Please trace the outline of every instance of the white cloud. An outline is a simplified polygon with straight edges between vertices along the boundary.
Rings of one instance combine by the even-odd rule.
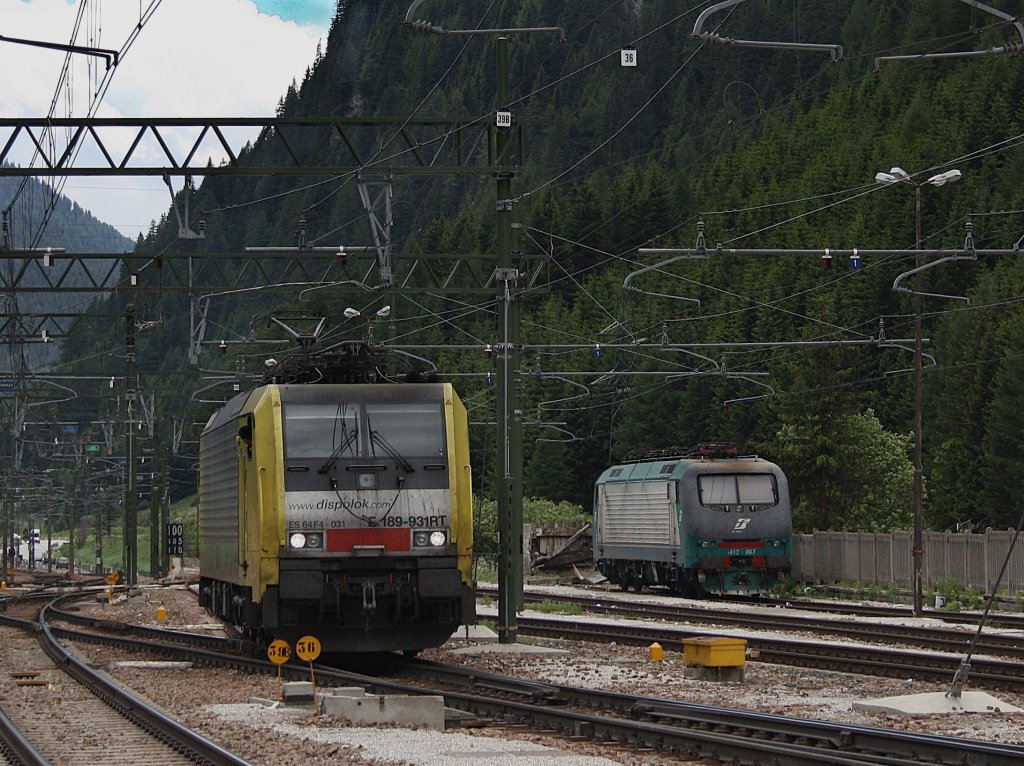
[[[326,28],[299,24],[259,12],[253,0],[163,0],[118,66],[96,116],[111,117],[240,117],[273,115],[279,100],[293,80],[301,84],[306,68],[312,65],[318,40],[326,44]],[[134,237],[169,208],[169,196],[160,179],[76,178],[69,179],[65,192],[95,215]],[[6,117],[39,117],[47,115],[65,58],[63,52],[0,42],[0,71],[5,73],[0,91],[0,114]],[[79,3],[66,0],[0,0],[1,34],[10,37],[68,44],[79,10]],[[86,12],[76,44],[119,50],[129,38],[151,0],[116,0],[87,5],[98,13]],[[103,59],[81,55],[71,56],[70,87],[58,95],[55,115],[86,116],[91,94],[97,89],[105,73]],[[116,194],[112,187],[128,187],[134,191]],[[25,165],[27,157],[16,159]]]

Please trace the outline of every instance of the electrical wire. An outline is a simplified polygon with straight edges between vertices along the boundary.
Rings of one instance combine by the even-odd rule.
[[[87,110],[87,119],[92,119],[101,104],[117,70],[118,63],[122,62],[143,29],[164,0],[151,0],[144,13],[140,6],[140,18],[119,50],[116,63],[107,68],[101,82],[90,94],[89,106]],[[34,235],[30,247],[37,247],[52,215],[56,201],[68,180],[68,176],[62,176],[56,185],[52,187],[51,203],[47,207]],[[74,44],[81,25],[82,14],[89,0],[82,1],[70,44]],[[72,54],[68,52],[65,61],[65,69],[62,75],[62,81],[67,81],[70,94],[70,59]],[[84,144],[78,142],[75,147],[68,164],[73,164]],[[97,14],[94,18],[92,33],[98,35],[101,29]],[[59,81],[49,115],[52,118],[61,84]],[[52,142],[52,134],[47,130],[47,134]]]
[[[378,147],[374,154],[363,166],[361,170],[393,160],[416,150],[412,149],[403,150],[400,154],[381,158],[382,153],[402,134],[402,130],[412,121],[434,93],[448,77],[471,43],[471,38],[468,38],[446,70],[428,91],[411,113],[389,138]],[[353,171],[297,188],[278,193],[254,200],[204,211],[204,214],[216,212],[229,212],[341,181],[339,186],[306,207],[302,213],[310,213],[350,183],[360,171]],[[476,25],[480,28],[498,0],[492,0]]]

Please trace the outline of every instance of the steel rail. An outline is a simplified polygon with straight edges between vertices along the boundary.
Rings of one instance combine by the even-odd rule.
[[[525,723],[574,737],[584,737],[631,746],[746,763],[807,764],[886,764],[893,766],[925,761],[938,764],[1015,764],[1024,761],[1024,747],[967,740],[723,708],[514,678],[472,669],[414,660],[402,666],[414,674],[435,675],[443,688],[426,689],[403,681],[369,676],[320,665],[315,668],[320,684],[359,685],[376,693],[443,694],[447,706],[513,723]],[[157,651],[201,663],[275,674],[278,667],[266,661],[202,650],[189,650],[177,644],[162,644],[60,630],[66,637],[143,651]],[[568,703],[599,711],[614,710],[629,720],[564,709]],[[304,678],[309,670],[302,664],[287,663],[281,670],[290,678]],[[483,691],[520,699],[494,699],[479,694]]]
[[[908,677],[940,681],[951,681],[959,664],[959,657],[955,655],[826,643],[819,639],[810,641],[768,638],[752,634],[728,633],[730,637],[745,638],[751,658],[757,661],[834,671],[886,677]],[[689,637],[706,636],[710,633],[660,625],[600,624],[569,619],[540,618],[521,616],[521,634],[576,641],[611,642],[642,646],[658,643],[667,650],[681,651],[683,640]],[[971,685],[1019,692],[1024,691],[1024,665],[1017,662],[975,658],[972,662]]]
[[[869,757],[837,752],[830,744],[823,749],[797,742],[781,743],[743,734],[723,733],[719,727],[699,727],[611,717],[553,707],[558,702],[544,692],[545,684],[509,677],[495,677],[479,687],[502,696],[497,698],[464,691],[432,688],[316,665],[315,672],[322,689],[330,681],[343,686],[361,685],[368,691],[381,694],[441,694],[446,706],[512,724],[529,725],[538,730],[629,746],[748,764],[783,764],[796,766],[886,764],[890,766],[908,766],[919,761],[900,758],[881,759],[876,752]],[[54,631],[66,639],[113,646],[134,651],[155,651],[202,664],[268,674],[278,673],[278,666],[267,661],[184,647],[178,644],[158,644],[117,636],[108,636],[58,628]],[[283,675],[290,678],[308,678],[308,666],[291,662],[281,667]],[[508,695],[523,697],[530,701],[508,700]]]
[[[916,759],[910,762],[949,763],[1012,763],[1024,757],[1024,747],[900,731],[891,729],[792,717],[665,699],[653,698],[624,693],[587,689],[555,683],[531,681],[526,682],[487,672],[422,660],[407,660],[404,667],[412,675],[433,678],[439,682],[484,688],[509,689],[518,681],[524,684],[521,693],[562,705],[585,705],[590,708],[615,710],[627,716],[719,731],[751,730],[749,735],[821,742],[821,746],[834,752],[857,751],[858,757],[873,758],[895,755]]]
[[[770,601],[751,602],[759,605],[782,606],[795,610],[861,616],[873,616],[898,618],[913,617],[912,607],[906,606],[846,603],[839,601],[827,601],[798,599],[791,601],[776,600]],[[981,615],[978,611],[954,612],[937,609],[925,608],[923,617],[953,624],[968,624],[976,627]],[[1000,627],[1020,630],[1024,630],[1024,614],[1016,613],[996,612],[989,615],[988,623],[989,627]]]
[[[173,747],[189,753],[197,762],[217,766],[249,766],[248,762],[178,722],[103,674],[96,671],[66,648],[57,637],[57,633],[48,622],[49,604],[40,610],[36,628],[42,648],[60,668],[129,720]]]
[[[51,766],[51,762],[40,753],[0,708],[0,752],[8,757],[11,761],[19,766]]]
[[[656,619],[693,624],[735,625],[742,627],[786,631],[827,632],[833,635],[874,643],[900,643],[950,652],[962,652],[970,643],[973,634],[963,630],[918,625],[886,624],[875,622],[833,620],[795,614],[790,610],[774,610],[771,614],[671,604],[656,604],[603,597],[599,600],[591,596],[554,595],[529,592],[523,596],[526,603],[555,602],[581,606],[587,611],[612,617],[652,620]],[[980,652],[1024,660],[1024,637],[990,633],[983,635],[977,646]],[[909,611],[899,616],[912,617]]]

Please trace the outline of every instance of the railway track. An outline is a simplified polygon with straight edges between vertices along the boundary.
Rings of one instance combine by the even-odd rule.
[[[420,660],[409,660],[403,668],[409,677],[431,680],[452,688],[491,690],[549,708],[545,715],[550,724],[575,737],[581,726],[594,736],[628,743],[638,747],[658,747],[700,758],[737,759],[742,763],[887,764],[992,764],[1019,764],[1024,757],[1024,747],[985,743],[961,739],[766,714],[521,679]],[[607,711],[641,724],[634,729],[620,728],[591,730],[586,717],[577,718],[578,710]],[[763,747],[751,754],[752,741]],[[569,708],[561,718],[558,713],[561,707]]]
[[[750,634],[730,633],[746,639],[751,659],[755,661],[862,675],[937,681],[951,681],[960,661],[959,656],[905,650],[832,643],[821,640],[772,639]],[[519,635],[559,639],[572,642],[603,642],[646,647],[656,642],[667,651],[682,651],[682,643],[685,638],[708,633],[695,634],[692,630],[651,623],[633,625],[620,623],[608,624],[568,618],[539,618],[520,615],[518,619]],[[971,663],[970,686],[1024,693],[1024,665],[1014,661],[993,660],[974,657]]]
[[[883,764],[901,766],[925,761],[936,764],[992,764],[1000,766],[1024,762],[1024,747],[814,721],[544,683],[434,663],[414,661],[403,664],[400,678],[370,676],[320,664],[315,668],[319,685],[362,686],[368,691],[380,694],[442,693],[447,706],[467,711],[502,726],[530,726],[541,732],[561,734],[566,737],[737,764]],[[89,631],[50,626],[69,640],[108,643],[133,651],[156,651],[204,665],[225,666],[257,673],[277,673],[276,666],[226,650],[240,648],[236,641],[200,639],[161,629],[162,643],[128,637],[134,630],[103,619]],[[283,669],[286,676],[302,678],[309,672],[303,664],[288,664]]]
[[[60,641],[48,622],[47,607],[43,607],[37,620],[13,616],[10,612],[30,610],[22,604],[17,610],[6,604],[7,610],[0,617],[5,645],[0,662],[9,683],[3,691],[3,706],[10,724],[1,728],[13,763],[124,766],[182,766],[199,763],[214,766],[247,766],[247,762],[185,727],[88,664]]]
[[[881,677],[911,678],[944,682],[951,680],[960,662],[958,653],[941,653],[845,644],[822,640],[774,639],[755,634],[743,634],[756,661]],[[657,642],[669,651],[681,650],[684,638],[702,634],[685,627],[657,624],[599,623],[562,617],[540,618],[520,616],[518,622],[521,634],[581,642],[594,641],[645,646]],[[70,612],[59,612],[60,619],[81,623],[116,634],[133,634],[144,640],[134,645],[134,650],[142,650],[146,640],[189,642],[195,648],[208,648],[220,655],[251,651],[236,640],[192,634],[177,634],[173,631],[97,620]],[[974,656],[972,660],[970,683],[972,687],[1018,691],[1024,690],[1024,665],[1018,662]],[[961,641],[931,641],[930,647],[959,652],[966,646],[961,632]],[[835,623],[828,621],[821,624],[818,634],[831,633]],[[641,616],[651,616],[645,606]],[[74,635],[65,631],[61,634],[73,639]],[[675,614],[670,611],[662,618],[671,618]],[[854,635],[863,636],[863,626]],[[613,610],[613,616],[622,616],[621,612]],[[802,623],[800,630],[811,630]],[[903,643],[915,643],[913,638]]]
[[[734,607],[712,608],[670,604],[638,603],[616,595],[547,595],[539,593],[525,593],[524,603],[558,602],[580,607],[587,612],[617,618],[641,620],[661,620],[683,625],[726,626],[754,630],[787,631],[830,635],[863,642],[899,644],[949,653],[964,653],[968,648],[975,633],[961,629],[870,621],[817,618],[799,614],[799,605],[795,610],[779,608],[759,611],[738,610]],[[1019,635],[1002,633],[983,632],[975,647],[975,653],[1024,660],[1024,625]],[[496,589],[478,588],[479,593],[487,594],[496,593]],[[905,611],[901,616],[910,617]]]
[[[908,606],[870,604],[824,600],[801,599],[784,602],[775,599],[752,600],[748,603],[766,606],[781,606],[807,612],[821,612],[866,617],[901,618],[913,618],[913,609]],[[953,624],[977,625],[980,616],[979,612],[956,612],[930,608],[924,608],[923,617]],[[1007,629],[1024,630],[1024,614],[1015,612],[994,611],[989,614],[986,622],[987,626]]]
[[[47,766],[49,762],[5,713],[0,709],[0,757],[4,766]]]

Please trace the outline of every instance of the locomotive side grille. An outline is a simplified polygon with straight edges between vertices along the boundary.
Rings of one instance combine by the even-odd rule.
[[[227,535],[230,539],[236,532],[239,499],[237,451],[233,427],[229,425],[204,435],[200,457],[203,480],[200,484],[200,502],[203,512],[200,516],[204,535]]]
[[[675,483],[662,481],[602,485],[600,497],[600,545],[630,544],[668,546],[674,547],[679,545],[679,533],[677,521]]]
[[[236,426],[230,421],[221,427],[208,431],[202,436],[200,451],[201,479],[199,485],[199,523],[200,549],[203,554],[203,576],[216,578],[228,582],[236,581],[238,577],[239,554],[238,535],[239,504],[238,465],[238,448],[235,442]]]

